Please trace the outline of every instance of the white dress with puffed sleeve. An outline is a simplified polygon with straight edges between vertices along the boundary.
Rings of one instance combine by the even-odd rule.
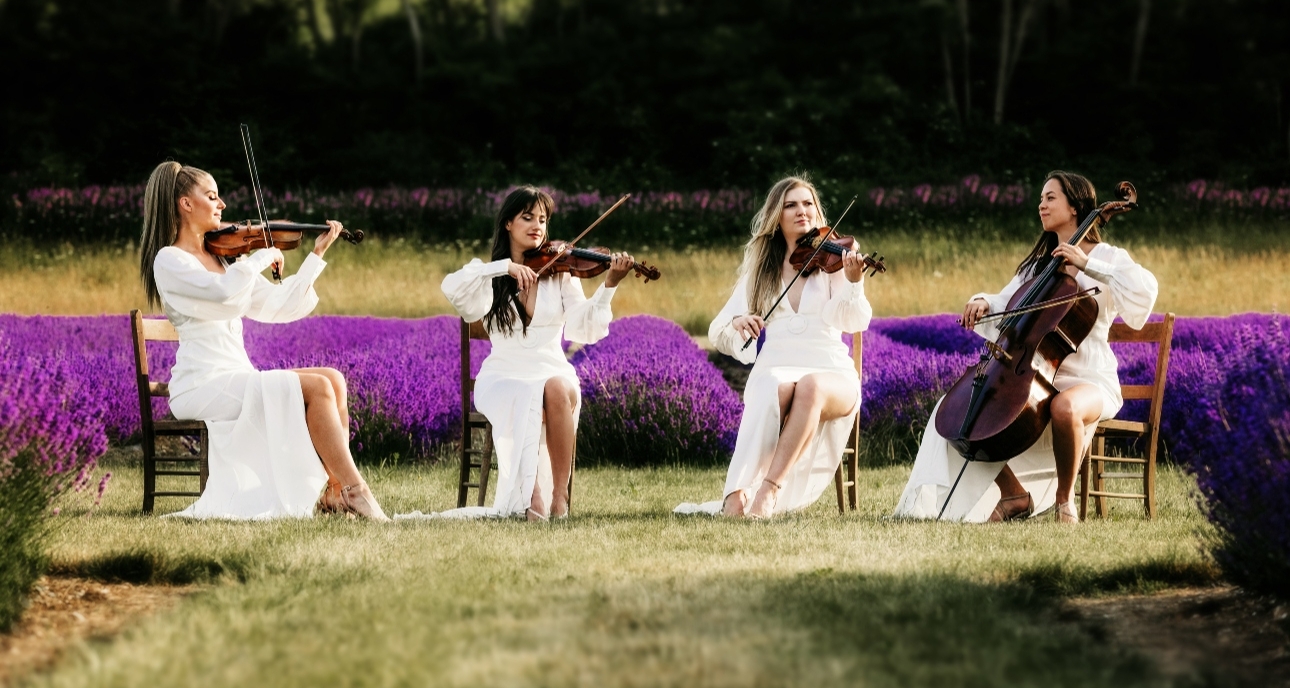
[[[194,518],[259,519],[311,516],[327,476],[308,433],[303,395],[298,375],[290,371],[257,371],[250,361],[243,342],[243,317],[270,323],[292,322],[308,315],[319,301],[312,285],[326,263],[311,252],[297,273],[275,285],[261,274],[273,262],[271,252],[258,252],[227,266],[225,274],[210,272],[196,257],[176,247],[166,247],[157,253],[153,269],[164,313],[180,335],[170,383],[170,408],[177,419],[204,420],[209,432],[209,480],[200,499],[174,516]]]
[[[861,381],[841,334],[867,330],[873,312],[864,292],[863,281],[851,283],[840,270],[830,275],[819,270],[805,278],[797,311],[784,299],[765,321],[765,341],[759,353],[754,345],[744,349],[744,339],[732,324],[735,318],[750,313],[747,299],[748,279],[741,278],[724,308],[710,325],[709,339],[718,350],[745,363],[753,363],[744,392],[744,409],[722,498],[742,488],[755,495],[769,468],[780,436],[781,418],[778,389],[781,383],[796,382],[809,373],[834,373],[854,382],[857,392],[855,404],[846,417],[820,422],[802,456],[783,481],[773,510],[776,514],[802,509],[814,503],[832,480],[860,408]],[[719,513],[723,499],[700,504],[684,503],[675,508],[676,513]]]
[[[1050,426],[1030,449],[1006,462],[966,462],[935,429],[939,401],[926,428],[911,476],[893,515],[900,517],[931,519],[937,518],[961,469],[963,473],[942,518],[953,521],[983,522],[989,518],[1001,494],[993,482],[1006,463],[1033,498],[1036,513],[1053,507],[1056,497],[1056,470]],[[1118,362],[1108,343],[1110,326],[1117,316],[1137,330],[1147,322],[1158,295],[1158,284],[1153,274],[1132,260],[1127,251],[1101,242],[1088,252],[1088,265],[1074,277],[1081,290],[1100,286],[1101,292],[1094,297],[1099,307],[1097,322],[1075,352],[1065,358],[1054,377],[1054,386],[1059,392],[1084,383],[1095,385],[1104,397],[1101,419],[1113,418],[1124,404],[1117,373]],[[1001,293],[973,295],[987,301],[991,313],[1001,312],[1026,279],[1017,274]],[[997,320],[977,325],[975,332],[992,341],[998,338]],[[1086,428],[1085,448],[1092,440],[1097,424]]]
[[[580,385],[576,372],[565,356],[561,338],[589,345],[607,336],[612,318],[611,301],[616,289],[600,286],[589,300],[585,295],[579,280],[563,272],[539,278],[532,320],[525,329],[512,305],[515,317],[513,332],[490,330],[491,351],[482,364],[474,386],[474,405],[492,423],[496,468],[495,496],[492,507],[467,507],[436,513],[396,514],[395,519],[504,517],[523,514],[530,505],[535,485],[540,485],[544,503],[550,505],[553,489],[551,468],[542,419],[545,383],[552,378],[563,377],[578,394],[574,410],[575,428],[580,410]],[[469,322],[481,321],[492,306],[494,279],[507,274],[512,261],[505,259],[485,263],[476,258],[461,269],[445,277],[441,289],[462,318]]]

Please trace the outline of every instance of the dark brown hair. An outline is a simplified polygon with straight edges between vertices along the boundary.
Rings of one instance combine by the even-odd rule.
[[[1089,180],[1081,175],[1060,170],[1053,170],[1045,177],[1044,184],[1051,180],[1057,180],[1067,201],[1075,210],[1077,223],[1081,223],[1096,207],[1097,203],[1095,188]],[[1052,252],[1056,249],[1058,241],[1056,233],[1046,231],[1042,231],[1033,249],[1017,267],[1016,273],[1034,275],[1044,270],[1050,262]],[[1095,243],[1101,243],[1100,231],[1092,227],[1085,236],[1086,240]]]
[[[506,225],[521,214],[539,209],[546,213],[549,219],[554,211],[554,201],[550,195],[538,188],[526,185],[516,188],[504,200],[496,216],[491,257],[493,261],[510,258],[510,236]],[[518,282],[508,274],[492,278],[493,296],[492,306],[484,318],[485,326],[491,331],[502,331],[509,335],[513,332],[516,316],[520,319],[522,330],[526,334],[529,318],[518,296]]]

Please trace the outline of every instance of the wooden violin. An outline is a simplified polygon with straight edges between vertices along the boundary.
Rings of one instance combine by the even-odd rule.
[[[551,240],[536,248],[525,251],[523,264],[539,274],[548,273],[566,272],[577,278],[587,278],[597,276],[608,270],[613,259],[609,249],[602,247],[583,248],[573,247],[566,241]],[[646,282],[659,280],[661,276],[660,270],[643,262],[634,262],[631,267],[637,277],[644,277]]]
[[[1075,279],[1063,269],[1067,262],[1054,257],[1040,273],[1021,286],[1008,304],[1007,314],[998,325],[999,337],[994,341],[987,341],[978,361],[949,389],[936,414],[935,430],[968,461],[1005,462],[1032,447],[1050,423],[1050,402],[1057,393],[1052,380],[1065,357],[1075,352],[1097,322],[1099,307],[1093,298],[1097,289],[1081,291]],[[1083,221],[1068,243],[1077,246],[1092,229],[1104,226],[1111,218],[1136,208],[1137,192],[1129,182],[1120,182],[1115,191],[1120,200],[1103,203]]]
[[[212,254],[223,257],[236,257],[261,248],[275,247],[281,250],[292,250],[299,246],[305,231],[328,232],[331,228],[327,224],[306,224],[280,220],[276,220],[263,224],[253,220],[248,220],[242,223],[234,223],[206,233],[205,238],[205,248]],[[359,244],[364,239],[364,231],[342,229],[339,237],[353,244]]]
[[[831,239],[823,241],[822,236],[829,236],[831,229],[827,226],[823,228],[813,228],[799,239],[789,259],[791,266],[805,276],[818,269],[830,274],[842,269],[844,256],[849,252],[855,250],[856,242],[855,237],[833,234]],[[871,253],[862,255],[866,270],[870,270],[871,276],[880,272],[886,272],[886,267],[883,261],[884,257]]]

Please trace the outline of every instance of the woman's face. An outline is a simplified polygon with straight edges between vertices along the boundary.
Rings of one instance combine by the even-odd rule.
[[[222,210],[227,207],[219,196],[217,186],[213,178],[206,176],[191,188],[188,193],[181,197],[178,202],[181,215],[185,224],[192,224],[198,231],[205,232],[215,230],[221,226]]]
[[[805,187],[797,187],[788,191],[785,195],[779,225],[789,243],[790,247],[794,246],[797,239],[816,226],[818,215],[814,196],[810,189]]]
[[[1071,224],[1078,225],[1078,220],[1075,208],[1071,206],[1057,179],[1050,179],[1045,184],[1041,192],[1039,207],[1039,215],[1044,231],[1055,232]]]
[[[513,250],[525,251],[537,248],[546,240],[548,218],[540,203],[532,207],[523,211],[507,222],[506,229],[510,236],[511,246]]]

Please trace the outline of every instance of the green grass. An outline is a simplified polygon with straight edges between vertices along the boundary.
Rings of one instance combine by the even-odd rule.
[[[1159,519],[1147,522],[1131,507],[1074,529],[1043,521],[983,526],[898,522],[885,518],[903,486],[908,467],[870,469],[861,474],[862,502],[857,512],[839,517],[830,494],[805,513],[765,523],[670,515],[679,501],[716,498],[723,482],[722,469],[579,470],[571,519],[544,525],[511,521],[403,523],[388,527],[333,518],[263,523],[191,523],[139,515],[139,472],[121,463],[104,503],[87,515],[66,508],[51,551],[54,571],[142,582],[209,582],[208,588],[115,638],[84,643],[53,671],[30,679],[36,685],[75,686],[561,685],[748,685],[991,686],[1167,685],[1143,658],[1104,645],[1078,626],[1060,621],[1061,595],[1146,592],[1182,584],[1212,583],[1217,575],[1198,547],[1204,521],[1195,508],[1188,479],[1170,468],[1161,472]],[[372,487],[389,511],[442,510],[456,501],[453,466],[368,468]],[[182,505],[162,500],[159,513]]]

